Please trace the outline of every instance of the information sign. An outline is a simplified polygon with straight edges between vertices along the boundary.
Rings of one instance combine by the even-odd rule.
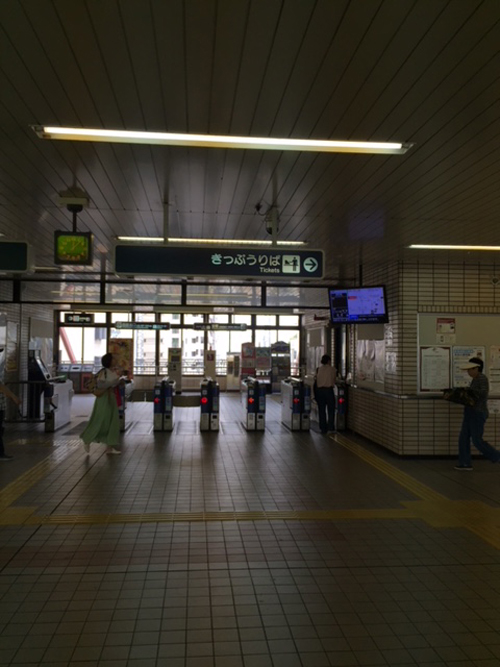
[[[322,250],[306,250],[244,247],[230,248],[213,246],[209,247],[204,246],[190,247],[171,245],[156,246],[140,245],[115,245],[115,272],[119,275],[171,275],[194,276],[222,276],[234,278],[287,279],[299,278],[304,279],[319,279],[323,277],[324,258]]]
[[[170,329],[170,323],[159,323],[137,322],[118,321],[113,324],[114,328],[121,330],[125,329],[132,330],[166,330]]]
[[[206,331],[247,331],[247,325],[243,323],[225,324],[227,323],[196,323],[192,326],[195,330]]]
[[[64,324],[94,324],[94,315],[86,313],[64,313]]]

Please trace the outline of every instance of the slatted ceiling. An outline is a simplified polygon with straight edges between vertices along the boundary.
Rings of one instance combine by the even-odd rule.
[[[231,0],[225,0],[217,4],[213,63],[213,67],[211,75],[209,125],[208,132],[214,134],[228,134],[231,123],[235,92],[237,88],[241,55],[245,42],[245,33],[249,4],[248,0],[242,0],[238,4]]]
[[[88,225],[104,245],[116,233],[159,234],[162,228],[162,200],[168,198],[180,212],[170,226],[170,235],[212,236],[266,238],[263,219],[253,211],[256,201],[273,202],[275,190],[281,219],[280,238],[308,238],[344,252],[349,267],[359,261],[358,242],[364,238],[363,257],[375,260],[397,256],[401,245],[425,235],[446,242],[451,224],[455,237],[477,241],[478,232],[495,243],[498,175],[495,108],[498,49],[493,26],[500,18],[500,4],[475,2],[457,3],[366,2],[362,13],[355,3],[262,3],[206,2],[201,16],[195,2],[110,3],[55,0],[45,13],[38,2],[13,2],[8,12],[0,6],[9,64],[4,66],[0,123],[5,133],[0,162],[7,174],[0,177],[2,204],[0,223],[6,230],[20,220],[34,220],[24,231],[30,237],[38,226],[46,264],[52,255],[52,228],[66,227],[64,214],[54,206],[56,193],[72,184],[75,176],[91,196],[93,209],[81,217],[82,228]],[[88,125],[139,127],[158,129],[290,135],[414,140],[419,145],[404,157],[326,155],[116,146],[41,142],[25,128],[31,123],[72,121]],[[387,237],[380,243],[373,238],[380,226],[382,210]]]
[[[265,70],[261,76],[261,83],[250,132],[258,136],[270,136],[274,130],[279,136],[283,136],[283,129],[275,124],[275,120],[280,108],[290,76],[296,61],[314,3],[297,2],[297,0],[292,0],[282,4],[278,23],[269,46],[269,53]],[[249,39],[254,38],[250,34]]]
[[[322,66],[345,9],[347,2],[332,2],[323,0],[317,3],[308,23],[305,27],[304,34],[294,67],[290,74],[272,130],[272,135],[291,136],[307,136],[298,131],[293,131],[301,106],[309,97],[309,91],[316,77]],[[309,127],[306,131],[310,131]]]
[[[261,2],[250,2],[247,25],[239,70],[239,76],[235,91],[232,117],[229,133],[237,135],[246,135],[252,133],[256,136],[260,136],[256,128],[254,128],[254,119],[256,108],[262,101],[261,94],[262,84],[273,43],[276,27],[279,21],[282,3],[274,2],[269,3]]]
[[[186,131],[187,123],[187,112],[185,62],[185,36],[183,26],[183,2],[179,0],[169,0],[169,2],[152,3],[152,7],[154,22],[155,40],[160,70],[160,81],[166,117],[165,122],[165,130],[172,132]]]
[[[214,43],[215,9],[214,3],[196,3],[196,11],[185,11],[186,50],[185,54],[186,60],[185,64],[186,72],[187,99],[188,109],[186,130],[195,133],[207,133],[209,128],[210,91],[212,80],[212,70]]]

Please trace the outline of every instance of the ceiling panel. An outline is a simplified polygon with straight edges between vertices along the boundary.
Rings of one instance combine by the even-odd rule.
[[[25,238],[36,246],[36,263],[45,266],[52,264],[54,229],[71,229],[71,214],[58,206],[58,192],[77,186],[89,194],[90,207],[79,216],[79,227],[95,232],[98,250],[93,270],[99,270],[101,250],[109,259],[116,235],[160,235],[163,231],[163,206],[167,201],[170,236],[261,239],[268,238],[263,217],[272,204],[279,209],[281,240],[303,240],[326,250],[328,277],[357,277],[359,262],[384,262],[415,255],[405,247],[412,242],[499,244],[497,214],[500,198],[500,99],[497,91],[500,66],[500,3],[495,0],[363,0],[363,11],[351,0],[149,0],[51,0],[12,0],[0,4],[0,231],[8,238]],[[414,141],[415,146],[404,156],[297,153],[41,141],[29,126],[44,123],[97,127],[272,136]]]

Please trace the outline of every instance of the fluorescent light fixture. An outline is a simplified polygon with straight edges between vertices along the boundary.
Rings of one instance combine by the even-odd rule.
[[[409,248],[414,249],[448,250],[476,251],[500,251],[500,246],[486,245],[432,245],[418,244],[414,244],[409,246]]]
[[[226,245],[236,245],[241,246],[248,245],[268,246],[272,245],[272,240],[266,240],[229,239],[214,239],[192,238],[169,238],[165,241],[169,243],[188,244]],[[139,242],[164,243],[163,237],[122,236],[116,236],[117,240],[131,242]],[[306,241],[277,241],[277,245],[284,246],[298,246],[307,245]]]
[[[86,141],[138,144],[205,147],[212,148],[223,148],[325,152],[383,154],[404,154],[414,144],[395,142],[346,141],[282,138],[212,135],[139,131],[96,129],[46,126],[36,126],[32,128],[40,138],[55,140]]]

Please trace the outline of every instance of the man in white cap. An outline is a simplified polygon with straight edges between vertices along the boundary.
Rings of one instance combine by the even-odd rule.
[[[500,461],[500,452],[493,447],[483,439],[484,425],[489,415],[487,404],[489,385],[487,377],[482,373],[483,367],[483,360],[477,357],[473,357],[461,368],[467,371],[472,380],[469,387],[477,401],[473,407],[464,407],[463,423],[459,437],[459,463],[454,469],[469,471],[473,469],[471,463],[471,449],[470,444],[471,438],[475,447],[487,458],[493,462]]]

